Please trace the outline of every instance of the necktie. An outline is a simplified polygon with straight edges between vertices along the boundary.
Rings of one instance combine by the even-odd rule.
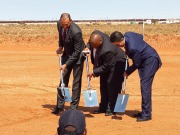
[[[62,36],[63,42],[65,42],[66,36],[66,30],[64,30]]]

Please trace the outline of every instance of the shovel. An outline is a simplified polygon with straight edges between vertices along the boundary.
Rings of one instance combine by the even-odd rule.
[[[70,95],[69,88],[67,87],[65,87],[65,85],[63,81],[63,74],[61,69],[60,70],[60,73],[61,83],[60,87],[57,88],[58,92],[58,97],[60,101],[67,102],[71,102],[72,100]],[[62,59],[60,55],[59,57],[59,61],[60,69],[61,67],[62,65],[62,60],[60,59]]]
[[[129,95],[130,94],[125,94],[126,84],[126,77],[124,77],[123,88],[121,94],[118,94],[117,100],[115,105],[114,112],[125,112],[126,106],[128,101]],[[125,72],[127,68],[127,66],[128,58],[126,58],[126,59]]]
[[[84,95],[85,107],[94,107],[98,106],[98,101],[97,94],[96,90],[91,89],[90,82],[90,78],[88,77],[87,76],[88,86],[87,90],[85,90],[83,91]],[[87,75],[89,72],[89,67],[88,60],[88,56],[86,56],[86,69]]]

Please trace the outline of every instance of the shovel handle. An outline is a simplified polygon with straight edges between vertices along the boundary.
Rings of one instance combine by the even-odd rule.
[[[125,94],[126,86],[126,76],[124,76],[123,88],[122,89],[122,94]],[[125,70],[126,72],[127,69],[128,57],[126,57]]]
[[[61,87],[65,87],[65,85],[63,79],[63,74],[61,69],[62,63],[62,58],[63,57],[59,56],[59,60],[60,72],[61,83]]]
[[[89,73],[89,67],[88,60],[88,56],[86,56],[86,70],[87,76]],[[88,85],[88,89],[91,89],[90,82],[90,77],[87,77]]]

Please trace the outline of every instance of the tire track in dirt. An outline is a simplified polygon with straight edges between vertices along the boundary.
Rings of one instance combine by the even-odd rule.
[[[37,119],[39,119],[44,118],[48,116],[46,113],[46,115],[42,114],[41,116],[35,116],[28,118],[23,119],[18,121],[12,122],[7,124],[1,125],[1,129],[3,127],[6,127],[18,124],[25,123],[32,120]],[[51,115],[50,112],[49,115]]]
[[[5,63],[14,62],[26,62],[38,60],[39,59],[30,59],[26,60],[20,60],[12,61],[14,60],[8,61],[1,61],[1,63]]]
[[[33,89],[45,92],[52,93],[56,93],[43,88],[34,87],[30,86],[27,84],[0,84],[0,88],[10,88],[14,87],[25,88]],[[49,86],[45,86],[43,87],[47,87]],[[52,88],[52,86],[49,87]],[[55,86],[54,88],[56,88]]]

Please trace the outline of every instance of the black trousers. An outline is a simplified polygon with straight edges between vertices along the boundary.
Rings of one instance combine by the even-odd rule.
[[[66,88],[67,87],[68,87],[70,76],[70,75],[73,69],[73,77],[72,92],[72,101],[70,105],[70,108],[74,108],[76,109],[78,107],[80,99],[81,89],[82,80],[83,66],[83,62],[80,64],[75,64],[71,66],[67,67],[68,68],[64,71],[63,76],[63,80]],[[64,101],[60,100],[57,95],[57,107],[60,108],[64,108]],[[67,59],[67,57],[64,58],[64,60],[62,56],[62,64],[64,64]],[[59,87],[61,84],[61,79],[60,82]]]
[[[99,107],[100,110],[105,111],[106,111],[107,108],[110,107],[111,111],[114,112],[114,109],[118,95],[118,93],[120,93],[122,88],[122,84],[124,79],[123,75],[125,68],[125,62],[122,62],[120,61],[116,63],[115,67],[112,68],[111,71],[108,72],[100,76],[100,89],[101,99]]]

